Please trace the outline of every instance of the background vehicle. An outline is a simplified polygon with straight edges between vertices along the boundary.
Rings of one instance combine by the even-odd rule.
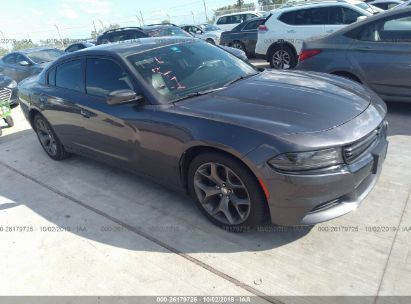
[[[368,4],[358,1],[334,1],[330,0],[313,3],[303,3],[271,11],[271,15],[258,30],[258,38],[256,46],[256,55],[270,62],[271,67],[288,69],[296,66],[298,59],[298,54],[300,51],[304,40],[318,38],[330,34],[347,25],[356,22],[360,17],[373,15],[373,11]]]
[[[2,92],[6,89],[11,90],[11,95],[9,99],[10,107],[13,108],[17,107],[18,106],[17,87],[17,82],[10,78],[10,77],[3,75],[0,74],[0,95],[2,95]]]
[[[179,27],[173,24],[154,24],[148,25],[137,29],[140,31],[146,36],[141,38],[154,37],[171,37],[173,36],[186,38],[189,37],[194,37],[186,31]],[[223,47],[222,48],[227,51],[234,55],[243,60],[248,60],[246,54],[241,50],[236,49],[231,47]],[[122,34],[123,29],[118,29],[115,31],[116,37],[117,41],[125,41],[131,39],[120,40],[128,37],[128,34]],[[129,28],[125,28],[124,31],[129,31]],[[103,37],[102,39],[98,39],[98,41],[103,41]],[[101,36],[106,36],[104,32]]]
[[[65,52],[72,52],[80,50],[86,48],[94,46],[94,44],[89,42],[78,42],[80,43],[75,43],[68,46],[65,50]]]
[[[181,25],[180,28],[181,28],[195,37],[198,38],[202,39],[210,43],[215,44],[220,44],[220,38],[222,31],[222,30],[214,26],[211,26],[215,29],[206,31],[200,26],[192,25]]]
[[[243,22],[256,17],[260,17],[266,15],[266,13],[265,12],[255,11],[246,11],[244,12],[234,13],[222,15],[217,17],[215,22],[214,25],[218,26],[221,30],[226,31],[232,30],[234,27]]]
[[[109,30],[105,32],[97,38],[96,45],[104,44],[106,43],[110,43],[127,40],[143,38],[149,36],[139,27],[122,27],[124,28],[119,28],[111,30]]]
[[[29,49],[10,53],[5,55],[0,61],[0,72],[18,82],[32,75],[40,73],[47,63],[51,62],[66,53],[54,48],[32,48],[34,49]]]
[[[411,0],[406,0],[408,1],[405,1],[397,6],[396,6],[392,9],[400,9],[405,8],[411,6]]]
[[[306,41],[300,54],[300,62],[297,69],[337,74],[365,84],[380,95],[384,100],[411,102],[411,70],[410,66],[411,50],[411,8],[400,10],[391,10],[345,28],[331,35],[315,41]]]
[[[230,31],[222,32],[220,40],[220,44],[223,45],[233,47],[241,50],[245,52],[249,58],[255,56],[255,48],[257,40],[257,32],[258,26],[264,22],[266,18],[264,17],[257,17],[244,22],[240,24]]]
[[[175,38],[147,38],[135,43],[110,44],[69,54],[56,61],[37,77],[28,78],[19,85],[19,94],[22,110],[34,129],[45,152],[55,160],[63,159],[73,152],[147,176],[171,188],[188,192],[204,215],[217,225],[235,231],[258,225],[270,217],[273,223],[285,225],[312,224],[331,219],[356,209],[362,199],[370,192],[378,178],[387,148],[385,115],[387,110],[381,99],[362,86],[340,77],[312,74],[302,72],[260,71],[217,47],[198,39],[186,38],[177,43]]]
[[[403,1],[399,0],[373,0],[375,1],[366,2],[369,4],[377,7],[381,9],[386,10],[391,9],[398,5],[403,3]]]

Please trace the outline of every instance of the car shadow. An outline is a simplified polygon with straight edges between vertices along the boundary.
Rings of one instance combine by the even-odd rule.
[[[242,233],[228,232],[215,226],[204,217],[188,196],[168,190],[152,181],[79,156],[74,156],[62,162],[56,162],[48,158],[38,143],[34,133],[30,129],[7,137],[14,143],[7,142],[6,151],[0,154],[0,166],[8,175],[0,185],[0,194],[6,201],[0,203],[0,212],[11,212],[15,208],[27,207],[43,218],[48,222],[47,227],[60,228],[83,238],[113,246],[135,251],[165,251],[189,253],[212,253],[258,251],[268,250],[292,243],[308,234],[313,227],[293,227],[289,228],[266,224]],[[30,146],[24,153],[28,155],[28,161],[17,155],[13,155],[18,148],[16,143],[26,141]],[[26,220],[22,218],[14,225],[27,226]],[[148,243],[140,238],[147,239],[157,244]],[[25,136],[29,132],[33,135]],[[3,157],[10,154],[10,158]]]
[[[387,118],[389,123],[388,134],[389,136],[396,135],[411,135],[411,127],[410,123],[411,119],[411,103],[403,103],[387,102],[388,111]]]

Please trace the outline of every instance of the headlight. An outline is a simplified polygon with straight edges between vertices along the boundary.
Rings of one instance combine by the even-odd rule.
[[[269,164],[275,168],[286,171],[297,171],[317,169],[328,167],[339,164],[343,163],[343,161],[341,149],[335,148],[330,148],[328,149],[315,151],[305,152],[296,152],[280,154],[269,161]]]
[[[7,86],[7,88],[13,89],[14,88],[17,86],[17,82],[14,80],[12,80]]]

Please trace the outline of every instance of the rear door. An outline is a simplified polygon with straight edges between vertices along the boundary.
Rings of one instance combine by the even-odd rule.
[[[284,39],[292,43],[296,49],[297,53],[301,51],[303,41],[307,39],[312,39],[324,36],[324,25],[328,19],[328,12],[327,8],[319,7],[314,8],[306,9],[300,9],[282,14],[279,19],[281,21],[285,24],[284,29]]]
[[[349,57],[353,65],[361,74],[368,85],[378,93],[384,96],[390,96],[390,99],[399,100],[404,98],[409,100],[411,96],[411,13],[408,12],[385,18],[363,26],[358,34],[356,43],[353,44],[349,53]]]
[[[328,9],[328,21],[325,25],[324,29],[327,36],[342,28],[357,21],[358,17],[365,15],[354,9],[339,5],[334,6],[330,6]]]
[[[252,20],[245,24],[245,26],[239,32],[233,33],[233,37],[235,37],[235,35],[238,35],[238,40],[242,42],[246,49],[247,53],[252,54],[254,54],[257,40],[257,32],[258,26],[262,24],[264,21],[264,19],[259,19],[255,20]]]

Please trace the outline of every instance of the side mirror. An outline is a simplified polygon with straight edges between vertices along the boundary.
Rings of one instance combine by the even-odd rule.
[[[137,95],[135,91],[129,90],[115,90],[117,91],[112,91],[108,96],[106,102],[110,105],[114,105],[126,103],[139,100],[143,98],[141,95]]]
[[[25,61],[21,61],[20,60],[19,65],[24,66],[30,66],[31,65],[28,61],[24,60]]]
[[[367,19],[367,16],[360,16],[357,18],[357,22],[362,21]]]

